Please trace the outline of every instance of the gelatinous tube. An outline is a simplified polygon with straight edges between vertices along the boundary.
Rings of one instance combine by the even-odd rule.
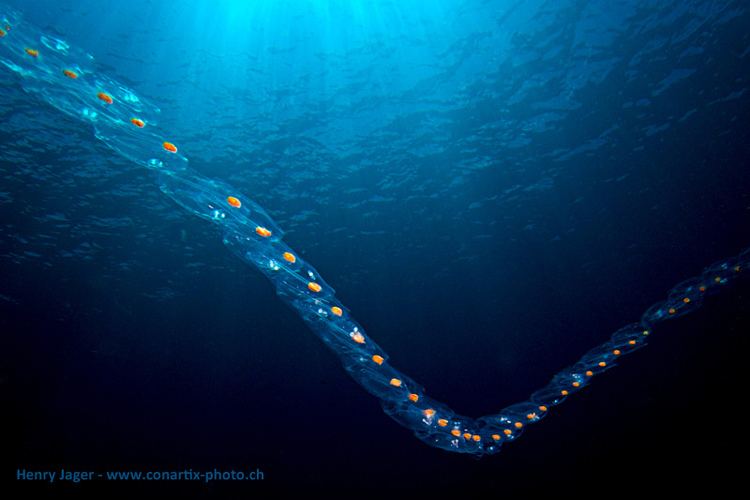
[[[321,340],[338,355],[346,371],[367,391],[379,399],[386,413],[429,445],[454,452],[482,455],[497,453],[503,444],[517,439],[529,425],[539,421],[569,396],[587,386],[599,374],[615,366],[622,357],[644,346],[655,326],[664,321],[684,315],[700,307],[704,297],[725,287],[748,268],[750,251],[709,266],[701,275],[676,285],[665,300],[650,307],[637,322],[621,328],[607,341],[584,354],[578,362],[554,376],[546,386],[532,394],[528,401],[512,405],[494,414],[474,419],[456,413],[447,406],[426,396],[424,388],[395,368],[384,352],[353,318],[318,272],[283,241],[283,232],[266,212],[248,197],[227,184],[206,178],[191,169],[180,148],[158,124],[159,109],[120,83],[93,70],[91,57],[25,22],[17,12],[0,4],[0,63],[18,75],[21,88],[68,115],[92,124],[97,137],[122,156],[156,172],[159,189],[186,210],[219,226],[225,244],[235,255],[260,270],[274,285],[279,296],[297,312]]]

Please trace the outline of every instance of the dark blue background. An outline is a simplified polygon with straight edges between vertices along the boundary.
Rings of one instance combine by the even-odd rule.
[[[394,2],[181,2],[179,10],[169,2],[11,2],[28,20],[94,54],[101,70],[127,83],[163,108],[163,119],[196,170],[231,182],[260,202],[287,232],[286,240],[316,266],[396,365],[458,411],[479,416],[524,399],[559,371],[666,295],[670,287],[714,261],[737,254],[748,244],[748,96],[749,14],[742,2]],[[98,486],[179,492],[239,490],[247,495],[293,489],[406,492],[490,491],[509,493],[687,491],[702,485],[717,489],[741,485],[741,465],[732,455],[742,453],[748,444],[741,417],[749,310],[747,281],[710,300],[701,311],[659,327],[649,348],[626,360],[498,455],[480,461],[427,448],[382,413],[377,402],[349,380],[330,353],[276,297],[269,284],[226,251],[217,234],[161,196],[150,175],[113,154],[86,128],[23,92],[17,79],[3,71],[0,104],[0,328],[2,332],[0,392],[6,423],[3,482],[22,491],[64,491],[67,487],[14,482],[17,467],[87,469],[262,468],[265,483],[82,485],[71,489],[91,492]]]

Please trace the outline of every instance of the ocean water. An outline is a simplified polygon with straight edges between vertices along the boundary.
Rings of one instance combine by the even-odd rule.
[[[750,246],[750,93],[750,12],[743,1],[385,1],[345,0],[27,1],[2,0],[30,23],[93,56],[92,70],[119,80],[161,109],[159,121],[198,173],[238,187],[266,210],[285,232],[284,240],[317,268],[394,364],[460,413],[483,416],[525,399],[560,371],[664,297],[675,284]],[[161,194],[153,173],[125,159],[96,138],[91,126],[64,115],[24,88],[24,78],[0,66],[0,391],[9,437],[4,448],[3,488],[55,494],[109,488],[258,495],[293,490],[358,493],[480,491],[511,495],[660,488],[739,485],[737,454],[748,442],[740,422],[750,305],[747,281],[738,280],[691,315],[658,325],[649,347],[627,358],[495,456],[476,459],[428,447],[382,413],[378,401],[360,388],[262,275],[226,250],[220,233]],[[48,484],[17,479],[17,470],[264,470],[263,481],[105,481]]]

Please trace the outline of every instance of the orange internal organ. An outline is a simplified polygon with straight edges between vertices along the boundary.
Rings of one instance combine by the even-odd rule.
[[[317,293],[321,291],[322,289],[322,287],[317,283],[313,282],[309,282],[308,285],[308,289],[313,292]]]
[[[25,52],[30,56],[35,58],[38,57],[39,54],[38,50],[33,49],[29,48],[25,48]]]
[[[287,262],[291,263],[295,263],[296,261],[297,260],[295,255],[289,252],[285,252],[283,255],[283,257]]]
[[[108,94],[104,92],[100,92],[96,95],[99,99],[107,104],[111,104],[114,102],[112,97]]]
[[[235,208],[240,208],[242,205],[241,201],[237,198],[233,196],[228,196],[226,200],[229,205]]]
[[[256,234],[257,234],[262,237],[266,238],[271,236],[272,232],[269,230],[261,226],[257,226],[255,229]]]
[[[163,142],[163,149],[171,153],[177,153],[178,149],[177,148],[173,143],[164,141],[166,142]]]
[[[78,78],[78,74],[75,72],[71,70],[65,69],[64,71],[63,69],[63,74],[67,77],[71,79],[76,79]]]
[[[144,128],[145,126],[145,122],[142,120],[138,118],[132,118],[131,121],[131,123],[135,126],[139,128]]]
[[[382,356],[378,355],[373,355],[372,358],[373,362],[374,362],[379,365],[382,365],[383,361],[384,363],[384,359]]]
[[[331,308],[331,312],[336,316],[342,316],[343,312],[343,311],[340,307],[334,306],[332,307]]]

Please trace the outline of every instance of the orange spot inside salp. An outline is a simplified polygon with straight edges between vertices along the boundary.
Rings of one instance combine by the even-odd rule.
[[[532,420],[536,418],[538,416],[534,413],[530,413],[526,415],[526,416],[528,420]]]
[[[97,95],[98,99],[99,99],[107,104],[112,104],[113,102],[113,98],[108,94],[104,92],[99,92]],[[166,144],[168,144],[169,143],[165,143],[165,150],[166,148]]]
[[[444,419],[439,419],[438,422],[437,422],[440,427],[444,427],[448,425],[448,420]]]
[[[548,410],[547,406],[542,405],[538,407],[539,410],[543,412],[549,411]]]
[[[272,232],[264,227],[258,226],[255,229],[256,234],[257,234],[262,237],[266,238],[271,236]]]
[[[702,285],[699,287],[699,291],[701,292],[705,292],[707,288],[705,288],[707,287]]]
[[[169,142],[163,142],[163,149],[171,153],[177,153],[177,148],[173,143]]]
[[[580,382],[576,381],[572,383],[572,386],[578,388],[576,387],[580,387]]]
[[[365,343],[365,339],[363,335],[361,333],[357,332],[352,332],[351,334],[351,338],[356,342],[360,344],[364,344]]]
[[[295,263],[296,261],[297,260],[295,255],[289,252],[284,252],[283,257],[287,262],[291,263]]]
[[[35,58],[38,57],[39,54],[38,50],[33,49],[29,48],[25,48],[25,52],[30,56]]]
[[[463,436],[466,440],[469,440],[471,438],[471,434],[469,433],[464,433]]]
[[[635,345],[636,343],[636,341],[635,340],[631,340],[627,343],[630,345]]]
[[[499,434],[492,434],[491,437],[493,440],[498,441],[502,438],[501,437]]]
[[[593,376],[593,372],[589,370],[585,372],[586,376],[590,377]]]
[[[2,29],[0,29],[0,38],[5,37],[7,33]]]
[[[479,435],[473,435],[472,437],[473,441],[478,442],[482,439],[481,438]]]
[[[686,297],[684,298],[683,299],[683,303],[690,303],[690,298]]]
[[[451,429],[451,434],[456,437],[459,437],[461,433],[460,432],[458,429],[453,429],[452,431]]]
[[[519,429],[523,427],[523,424],[520,422],[516,422],[515,421],[514,426]]]
[[[721,277],[718,276],[714,278],[714,280],[716,283],[720,283],[721,281]]]
[[[409,394],[408,399],[412,402],[418,402],[419,398],[420,397],[416,394],[413,393]]]
[[[309,290],[315,293],[321,292],[322,288],[318,283],[313,282],[309,282],[307,286]]]
[[[135,126],[139,128],[143,128],[145,127],[145,123],[143,120],[136,118],[132,118],[131,121],[131,123]]]
[[[676,313],[676,309],[674,308],[669,308],[668,312],[671,316],[672,315]]]
[[[237,198],[233,196],[228,196],[226,199],[227,203],[231,206],[235,208],[240,208],[242,205],[241,201]]]
[[[428,408],[423,411],[423,415],[428,418],[430,418],[434,416],[436,412],[435,411],[434,409]]]
[[[618,349],[613,350],[612,352],[615,356],[619,356],[621,353],[622,352]]]
[[[512,431],[509,429],[505,429],[503,432],[504,434],[508,436],[512,435]]]
[[[384,359],[382,356],[378,355],[373,355],[371,359],[377,364],[381,366],[384,361]]]
[[[561,393],[562,396],[567,396],[569,393],[570,392],[566,390],[562,390]]]
[[[396,387],[400,387],[402,383],[401,380],[394,378],[392,378],[389,383],[393,386]]]
[[[331,311],[334,315],[339,317],[342,316],[343,312],[343,311],[340,307],[334,306],[332,308],[331,306]]]
[[[65,69],[64,71],[63,69],[63,74],[67,77],[71,79],[76,79],[78,78],[78,74],[75,72],[71,70]]]
[[[740,268],[742,267],[738,265],[734,267],[734,271],[736,272],[740,272],[742,268]]]
[[[599,362],[598,365],[600,367],[605,367],[607,366],[606,362],[602,361],[603,362]]]

